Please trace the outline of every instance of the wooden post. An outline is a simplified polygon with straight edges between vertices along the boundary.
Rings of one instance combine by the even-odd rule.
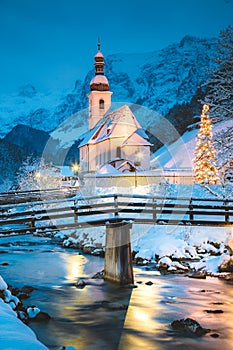
[[[228,201],[226,198],[223,203],[225,207],[225,222],[228,223],[229,221],[229,214],[227,214],[228,210],[227,205],[228,207]]]
[[[155,224],[157,220],[156,205],[156,201],[154,197],[152,201],[153,216],[153,221]]]
[[[114,195],[114,216],[117,217],[118,217],[119,213],[118,208],[118,196],[116,195]]]
[[[122,284],[131,284],[134,282],[133,273],[133,267],[131,249],[130,234],[130,230],[133,225],[126,223],[121,223],[117,224],[110,224],[106,225],[106,244],[105,251],[104,274],[104,279],[108,280]]]
[[[74,223],[77,223],[78,221],[78,201],[75,200],[74,203]],[[77,208],[76,206],[77,204]]]
[[[31,228],[35,228],[35,222],[36,220],[35,215],[35,211],[33,211],[31,215],[31,221],[30,226]]]
[[[190,216],[190,221],[194,220],[194,216],[192,212],[193,210],[193,203],[191,198],[190,200],[189,206]]]

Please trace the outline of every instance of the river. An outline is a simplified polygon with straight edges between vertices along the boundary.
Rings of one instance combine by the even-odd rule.
[[[7,282],[15,287],[32,286],[36,288],[25,304],[38,306],[41,310],[47,312],[52,317],[49,321],[42,323],[31,322],[30,326],[35,332],[40,341],[44,343],[48,348],[58,350],[60,346],[71,345],[77,349],[100,350],[132,350],[137,349],[152,350],[204,350],[208,349],[217,350],[232,350],[233,338],[233,291],[232,284],[210,277],[205,280],[191,279],[182,275],[161,275],[156,271],[148,271],[144,268],[134,268],[135,282],[137,288],[131,289],[91,278],[95,273],[102,270],[104,262],[102,258],[90,256],[85,256],[72,249],[65,249],[49,240],[35,237],[24,237],[22,238],[10,238],[12,243],[8,244],[9,238],[0,238],[0,264],[7,262],[8,266],[0,266],[0,273]],[[190,317],[196,320],[204,327],[211,329],[211,332],[200,338],[191,338],[180,336],[170,328],[170,324],[173,320]],[[79,278],[84,278],[87,285],[83,288],[78,288],[73,285]],[[209,313],[205,310],[216,310],[221,309],[224,313]],[[216,333],[220,336],[215,338],[210,335]],[[146,285],[147,281],[152,281],[153,285]]]

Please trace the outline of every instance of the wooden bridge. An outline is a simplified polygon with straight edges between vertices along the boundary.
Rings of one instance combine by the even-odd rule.
[[[9,234],[24,234],[33,233],[42,234],[54,231],[76,229],[86,227],[106,226],[105,263],[105,278],[122,283],[133,283],[130,235],[131,224],[170,225],[213,226],[233,226],[233,200],[189,198],[180,198],[171,197],[167,198],[145,195],[113,194],[84,197],[74,192],[57,190],[18,192],[4,193],[0,195],[0,237]]]

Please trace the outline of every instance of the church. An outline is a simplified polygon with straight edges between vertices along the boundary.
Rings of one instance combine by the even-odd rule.
[[[89,108],[88,131],[79,146],[80,156],[80,172],[83,174],[101,172],[119,173],[137,171],[144,171],[150,169],[150,148],[152,145],[149,141],[147,135],[138,122],[128,105],[125,105],[114,111],[111,110],[111,99],[112,93],[110,89],[108,80],[104,73],[104,57],[100,49],[100,42],[98,42],[98,51],[94,57],[95,75],[90,83],[90,93],[88,94]]]

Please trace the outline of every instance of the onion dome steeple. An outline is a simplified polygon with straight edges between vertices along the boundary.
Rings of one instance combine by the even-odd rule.
[[[91,92],[92,91],[108,91],[109,89],[109,84],[107,79],[104,74],[104,65],[105,65],[104,61],[104,57],[101,51],[100,50],[100,39],[98,39],[98,51],[94,57],[95,61],[95,65],[94,63],[95,69],[95,77],[91,80],[90,85]]]

